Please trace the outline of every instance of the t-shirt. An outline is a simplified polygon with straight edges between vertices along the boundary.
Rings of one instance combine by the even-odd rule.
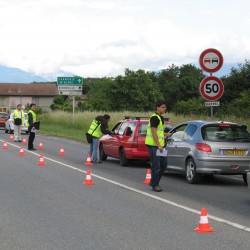
[[[157,116],[152,116],[150,119],[150,126],[156,128],[157,128],[160,122]],[[164,124],[164,118],[160,115],[159,114],[155,113],[156,114],[159,116],[160,116],[161,119],[163,124]]]

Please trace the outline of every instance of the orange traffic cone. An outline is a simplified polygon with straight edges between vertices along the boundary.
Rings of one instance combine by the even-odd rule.
[[[25,156],[24,151],[23,147],[20,147],[19,157],[20,156],[24,156],[24,154]]]
[[[27,144],[26,138],[24,136],[22,144]]]
[[[43,155],[41,153],[40,158],[38,164],[38,166],[45,166],[46,165],[44,159]]]
[[[42,141],[40,139],[39,147],[37,148],[41,149],[44,149]]]
[[[83,184],[85,185],[94,185],[94,183],[91,177],[91,175],[90,170],[87,170],[86,177],[85,183],[84,181]]]
[[[194,229],[194,231],[199,232],[214,232],[214,230],[209,224],[207,214],[206,208],[202,208],[201,211],[200,221],[198,227]]]
[[[59,155],[64,156],[65,155],[64,148],[62,145],[60,149]]]
[[[85,163],[86,166],[92,166],[93,164],[91,160],[91,156],[89,153],[87,156],[87,159]]]
[[[13,141],[14,139],[14,135],[12,134],[10,134],[10,136],[9,140]]]
[[[2,149],[8,149],[7,142],[5,140],[3,143]]]
[[[144,182],[144,184],[149,184],[151,180],[151,170],[149,169],[147,169],[146,176]]]

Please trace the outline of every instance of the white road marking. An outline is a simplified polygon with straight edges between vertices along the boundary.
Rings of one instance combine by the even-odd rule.
[[[120,183],[103,177],[98,175],[94,174],[91,173],[91,176],[110,183],[117,186],[131,191],[154,199],[162,202],[182,209],[200,215],[200,211],[191,208],[171,201],[157,196],[137,189],[130,187]],[[238,229],[248,232],[250,232],[250,228],[243,225],[226,220],[212,215],[209,215],[208,217],[218,222],[223,223]],[[44,156],[44,159],[46,159],[53,162],[66,167],[73,170],[84,173],[88,172],[80,169],[64,163]],[[35,153],[35,152],[24,149],[26,151],[30,153],[35,155],[40,156],[40,153]],[[14,144],[8,143],[8,145],[11,145],[15,147],[20,148],[20,147]],[[3,140],[0,140],[1,141],[3,142]]]

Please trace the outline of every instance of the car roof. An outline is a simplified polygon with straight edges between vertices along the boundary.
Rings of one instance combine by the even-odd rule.
[[[190,124],[190,123],[199,125],[202,126],[200,125],[215,124],[220,124],[224,123],[229,124],[239,125],[236,123],[225,121],[221,121],[205,120],[192,120],[190,121],[183,122],[180,124],[184,124],[188,123]]]

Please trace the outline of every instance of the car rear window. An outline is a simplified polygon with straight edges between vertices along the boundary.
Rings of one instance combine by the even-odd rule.
[[[250,136],[245,126],[226,124],[214,124],[212,125],[207,125],[202,128],[202,135],[203,139],[207,141],[224,142],[250,142]]]
[[[2,113],[0,113],[0,118],[8,118],[8,114]]]

